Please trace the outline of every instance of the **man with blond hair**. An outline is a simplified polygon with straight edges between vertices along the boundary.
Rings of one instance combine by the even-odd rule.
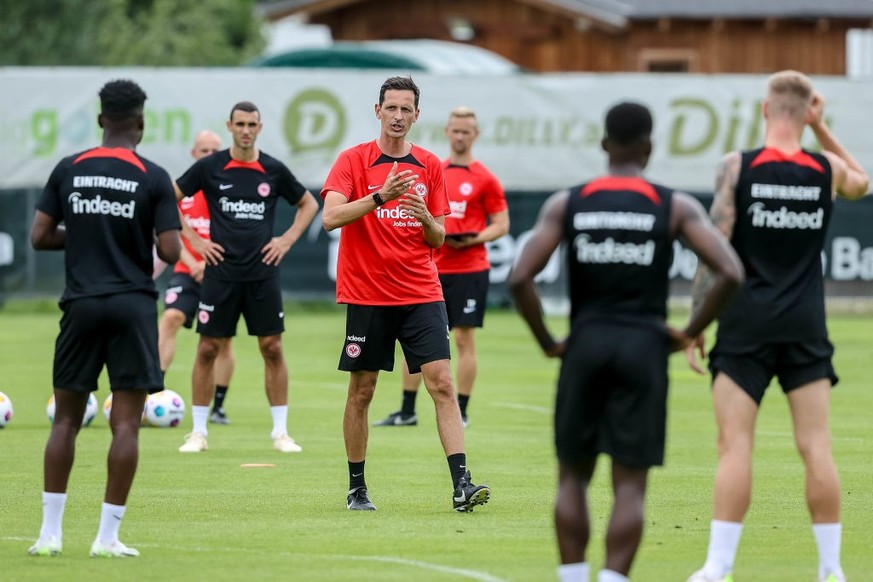
[[[504,191],[498,179],[480,162],[473,157],[472,146],[480,134],[475,112],[467,107],[457,107],[451,111],[445,130],[451,149],[450,155],[442,163],[451,211],[445,222],[446,236],[444,245],[436,250],[434,257],[446,304],[449,326],[454,333],[457,350],[457,397],[464,427],[468,425],[467,407],[477,374],[477,363],[475,347],[475,329],[483,327],[489,283],[490,264],[485,244],[504,236],[509,231],[509,216]],[[421,373],[411,375],[404,360],[402,385],[403,391],[401,409],[375,424],[379,426],[409,426],[417,424],[415,401],[421,381]]]
[[[730,581],[745,514],[751,499],[754,429],[760,403],[771,379],[776,375],[791,409],[795,440],[806,471],[806,498],[819,555],[818,579],[823,582],[842,582],[846,579],[840,564],[841,529],[839,480],[832,453],[828,420],[831,387],[838,381],[831,362],[833,351],[826,328],[821,255],[835,196],[854,200],[867,194],[868,174],[832,134],[823,117],[825,101],[805,75],[795,71],[782,71],[770,77],[763,113],[766,123],[764,148],[726,154],[718,170],[714,198],[710,213],[713,222],[729,239],[743,262],[748,277],[736,298],[720,318],[716,341],[709,360],[714,408],[718,429],[719,461],[715,479],[713,516],[707,558],[703,568],[692,575],[688,582]],[[699,269],[692,292],[695,310],[710,282],[710,271],[704,266]],[[806,151],[800,145],[801,135],[808,124],[823,148],[821,153]],[[702,335],[686,352],[691,367],[701,373],[694,351],[705,357]]]

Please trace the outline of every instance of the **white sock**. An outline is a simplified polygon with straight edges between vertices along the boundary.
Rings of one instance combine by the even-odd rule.
[[[585,562],[579,563],[563,564],[558,567],[558,575],[560,582],[589,582],[589,565]]]
[[[630,579],[616,572],[611,570],[603,569],[598,574],[598,582],[628,582]]]
[[[271,438],[275,438],[283,434],[287,434],[287,424],[288,408],[287,404],[282,406],[271,406],[270,410],[273,422],[273,429],[271,434]]]
[[[208,435],[207,422],[210,410],[209,406],[196,406],[192,406],[193,432],[199,432],[205,435]]]
[[[710,537],[707,558],[703,568],[705,574],[711,578],[717,579],[723,577],[732,571],[743,527],[742,523],[712,520]]]
[[[97,539],[100,543],[109,547],[118,541],[118,532],[127,507],[120,505],[115,505],[104,502],[102,505],[100,524]]]
[[[42,496],[43,500],[43,520],[39,536],[40,540],[46,540],[53,536],[62,539],[62,521],[67,497],[67,493],[59,493],[43,492]]]
[[[812,528],[818,549],[819,555],[819,577],[823,578],[831,573],[838,574],[842,573],[840,561],[841,543],[841,523],[834,523],[832,524],[813,524]]]

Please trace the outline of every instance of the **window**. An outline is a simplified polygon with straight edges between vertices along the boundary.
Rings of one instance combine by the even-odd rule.
[[[637,70],[641,71],[659,73],[685,73],[695,72],[699,71],[698,54],[695,49],[642,49],[639,53]]]

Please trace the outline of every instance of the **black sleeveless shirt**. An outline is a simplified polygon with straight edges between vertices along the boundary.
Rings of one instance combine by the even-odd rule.
[[[736,191],[736,220],[731,241],[746,270],[746,282],[719,321],[718,340],[725,343],[805,341],[826,338],[822,254],[826,231],[832,211],[832,174],[829,162],[823,155],[802,150],[789,156],[775,149],[763,148],[743,153]]]
[[[567,256],[572,321],[591,318],[630,321],[635,323],[648,321],[662,326],[665,319],[669,284],[668,274],[672,256],[672,249],[669,228],[673,190],[650,183],[639,177],[606,176],[570,189],[564,228]]]

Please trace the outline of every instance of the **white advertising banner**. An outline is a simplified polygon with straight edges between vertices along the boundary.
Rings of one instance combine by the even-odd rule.
[[[99,89],[108,80],[131,77],[147,91],[146,132],[138,151],[178,176],[189,166],[192,138],[199,129],[211,128],[230,139],[224,127],[231,105],[249,99],[259,106],[265,126],[258,143],[263,150],[286,162],[305,186],[317,191],[340,150],[376,137],[380,128],[373,112],[380,85],[390,72],[370,71],[280,69],[0,68],[0,189],[41,186],[58,159],[100,143],[96,119]],[[605,158],[599,147],[603,116],[610,105],[626,99],[648,104],[655,116],[655,150],[648,174],[650,179],[692,191],[710,191],[716,165],[726,151],[759,146],[764,134],[759,105],[765,90],[766,76],[527,74],[477,78],[416,73],[414,77],[421,89],[421,116],[409,138],[443,158],[449,149],[442,130],[449,110],[462,104],[478,112],[481,135],[475,151],[511,191],[549,191],[590,179],[605,170]],[[868,168],[873,168],[873,120],[868,109],[873,100],[873,84],[831,77],[813,79],[828,101],[826,117],[845,146]],[[813,135],[805,133],[804,146],[815,147]]]

